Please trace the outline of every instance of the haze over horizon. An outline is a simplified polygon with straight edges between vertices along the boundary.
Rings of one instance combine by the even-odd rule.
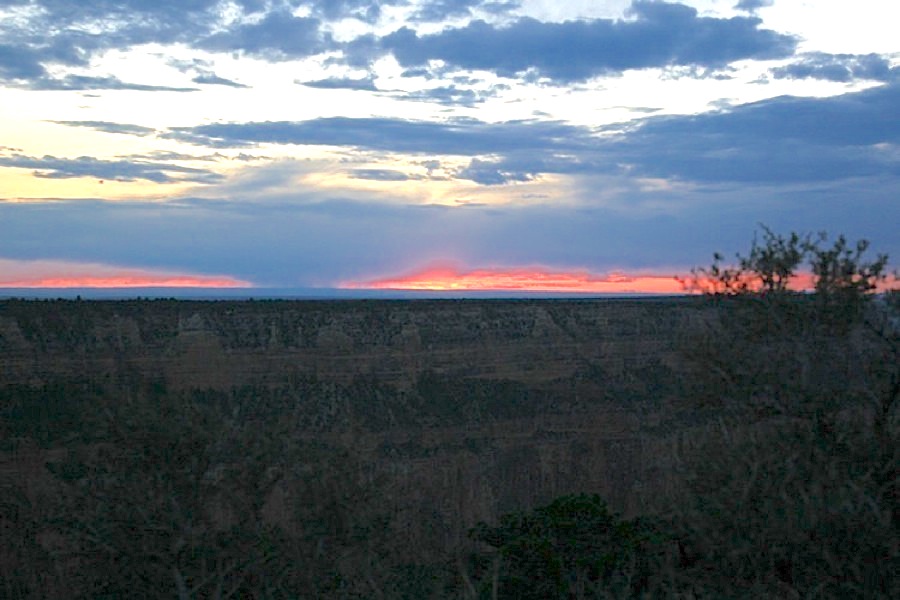
[[[900,43],[895,30],[900,8],[882,0],[684,0],[680,1],[412,0],[99,0],[84,4],[55,0],[0,0],[0,288],[143,288],[413,290],[593,293],[678,293],[675,277],[709,261],[713,251],[745,251],[760,222],[779,232],[827,232],[871,240],[873,250],[900,257]]]

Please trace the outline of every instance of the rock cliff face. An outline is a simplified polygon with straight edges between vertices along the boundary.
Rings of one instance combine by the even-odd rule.
[[[677,336],[692,306],[677,300],[359,301],[156,302],[0,301],[0,391],[8,398],[26,393],[65,404],[71,393],[87,401],[99,394],[169,393],[193,397],[221,397],[292,409],[304,435],[358,450],[366,463],[359,478],[387,478],[386,497],[395,499],[394,514],[409,548],[458,545],[476,521],[548,500],[563,493],[600,492],[617,510],[637,511],[646,497],[672,483],[666,473],[668,454],[664,440],[645,435],[655,404],[673,393],[678,384]],[[286,499],[298,492],[287,483],[266,501],[271,520],[289,525],[291,509]]]
[[[0,303],[0,370],[5,384],[72,377],[109,377],[124,369],[164,380],[168,386],[178,389],[202,388],[225,389],[250,384],[279,384],[287,377],[300,375],[345,385],[360,377],[372,377],[384,384],[410,389],[423,373],[537,384],[584,376],[593,369],[616,374],[648,360],[670,362],[674,328],[682,316],[673,301],[630,300],[582,301],[466,301],[216,302],[152,301],[104,302],[57,301]]]

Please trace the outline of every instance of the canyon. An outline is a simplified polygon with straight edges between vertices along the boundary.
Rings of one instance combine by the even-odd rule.
[[[0,302],[0,392],[9,432],[0,456],[0,485],[24,487],[37,500],[41,493],[61,493],[50,472],[62,469],[79,454],[76,431],[87,427],[77,412],[96,403],[167,403],[224,402],[247,417],[282,414],[296,443],[350,458],[337,465],[330,458],[282,466],[289,473],[267,489],[259,507],[262,520],[300,536],[297,505],[324,502],[322,494],[361,494],[390,517],[392,561],[405,562],[451,555],[471,546],[466,532],[480,521],[492,521],[505,512],[527,509],[568,493],[598,493],[624,515],[651,511],[656,498],[676,487],[679,437],[669,409],[682,393],[686,370],[680,349],[685,331],[704,317],[696,302],[683,298],[642,299],[550,300],[185,301],[165,300],[93,301],[61,300]],[[275,434],[261,429],[252,434],[262,438]]]

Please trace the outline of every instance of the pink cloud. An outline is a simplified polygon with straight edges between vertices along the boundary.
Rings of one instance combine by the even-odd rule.
[[[583,270],[553,270],[540,267],[510,268],[491,268],[467,270],[445,266],[437,266],[399,276],[360,281],[343,282],[340,287],[350,289],[374,289],[448,291],[473,291],[484,290],[507,291],[542,291],[549,292],[681,294],[684,290],[681,284],[673,275],[655,274],[629,274],[618,272],[607,274],[598,274]]]
[[[216,288],[231,288],[252,287],[251,283],[227,276],[196,274],[161,270],[128,268],[96,263],[85,263],[50,260],[20,260],[0,259],[0,287],[11,288],[137,288],[141,287]]]

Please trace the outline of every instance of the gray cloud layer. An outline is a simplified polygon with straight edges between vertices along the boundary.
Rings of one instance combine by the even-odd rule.
[[[812,53],[801,56],[799,60],[786,66],[772,69],[772,75],[777,79],[817,79],[838,82],[850,82],[856,80],[864,80],[887,81],[900,78],[900,68],[896,67],[892,68],[889,61],[885,57],[875,54],[862,55]]]
[[[581,128],[554,122],[524,121],[490,124],[475,120],[460,120],[444,123],[413,121],[391,118],[357,118],[334,117],[296,122],[262,122],[202,125],[197,127],[172,129],[168,136],[197,144],[214,146],[242,146],[261,143],[348,146],[361,149],[426,154],[472,155],[527,150],[542,152],[550,149],[584,147],[589,132]]]
[[[201,73],[194,77],[191,82],[206,85],[218,85],[235,88],[244,89],[248,88],[249,86],[218,76],[212,73]]]
[[[88,128],[107,133],[123,134],[128,135],[147,136],[153,134],[156,130],[147,127],[131,124],[126,124],[103,121],[51,121],[54,123],[74,127]]]
[[[824,99],[783,97],[738,107],[729,111],[688,117],[665,117],[648,119],[643,126],[612,145],[620,159],[629,162],[637,172],[648,176],[680,178],[708,182],[762,182],[825,181],[853,177],[879,175],[900,176],[900,163],[895,149],[900,142],[900,86],[896,84]]]
[[[271,61],[296,59],[341,50],[348,65],[366,65],[379,56],[390,54],[410,70],[428,65],[430,60],[439,59],[457,68],[486,70],[513,78],[528,73],[566,83],[630,69],[676,66],[721,68],[736,60],[790,57],[796,46],[796,38],[760,28],[760,21],[752,16],[724,19],[698,16],[697,10],[677,3],[634,0],[629,21],[602,19],[549,24],[525,17],[503,27],[481,21],[431,34],[420,34],[406,26],[382,38],[366,35],[346,43],[334,41],[328,29],[333,20],[350,17],[374,23],[385,5],[404,4],[403,0],[287,1],[275,3],[247,0],[229,3],[240,10],[241,19],[226,22],[223,0],[97,0],[75,3],[68,0],[33,0],[31,16],[12,19],[0,26],[0,79],[10,85],[47,90],[86,89],[126,89],[150,91],[186,91],[193,88],[165,87],[121,82],[113,78],[72,75],[62,79],[49,76],[48,65],[86,69],[94,55],[113,49],[125,49],[144,43],[180,44],[216,52],[241,52]],[[519,3],[478,0],[436,0],[422,4],[415,19],[434,21],[471,15],[476,8],[483,13],[508,13]],[[201,84],[241,85],[208,73],[198,73],[194,81]],[[308,16],[294,16],[292,8],[306,6]]]
[[[380,41],[381,46],[391,52],[404,67],[424,66],[430,60],[439,59],[460,68],[492,71],[502,76],[515,77],[529,70],[559,82],[581,81],[594,76],[621,72],[628,69],[675,66],[722,67],[735,60],[783,58],[792,54],[796,45],[796,38],[759,28],[760,20],[750,17],[737,17],[730,19],[699,17],[695,9],[683,5],[643,1],[633,2],[633,21],[598,20],[545,23],[525,17],[508,26],[498,27],[478,20],[463,28],[446,30],[436,34],[420,35],[406,27],[387,36]]]
[[[309,81],[297,82],[304,86],[321,89],[346,89],[360,91],[377,91],[373,77],[357,78],[351,78],[333,77],[325,79]]]
[[[112,256],[117,264],[227,274],[265,285],[331,285],[343,279],[369,279],[425,266],[429,261],[454,259],[472,267],[541,265],[590,268],[596,270],[679,267],[707,264],[714,249],[727,253],[745,250],[758,221],[767,223],[777,231],[841,231],[873,241],[873,247],[897,257],[900,247],[894,226],[900,217],[900,205],[882,190],[864,189],[852,183],[822,191],[785,194],[751,186],[731,191],[708,191],[696,202],[697,193],[657,192],[652,199],[664,205],[675,205],[678,210],[624,211],[601,202],[580,210],[566,210],[550,201],[503,207],[416,208],[371,202],[362,203],[300,190],[289,197],[257,195],[238,203],[186,198],[172,204],[92,201],[19,205],[0,202],[0,256],[8,258],[65,258],[76,261],[110,262]],[[619,200],[626,205],[635,199],[626,194]]]
[[[634,175],[702,182],[770,182],[825,181],[870,175],[897,175],[900,168],[894,148],[900,143],[900,84],[894,84],[829,98],[782,97],[741,106],[726,111],[689,116],[648,117],[622,134],[602,135],[590,129],[557,122],[519,121],[488,123],[475,120],[460,120],[441,123],[382,118],[327,118],[296,122],[223,123],[171,130],[166,136],[212,147],[238,147],[263,143],[344,146],[358,149],[428,155],[457,155],[477,158],[457,176],[485,184],[524,181],[542,173],[613,173],[626,171]]]
[[[223,176],[208,170],[186,167],[165,163],[134,160],[103,160],[92,157],[84,156],[72,159],[47,156],[39,158],[15,154],[10,156],[0,156],[0,166],[18,168],[33,169],[36,177],[51,179],[64,179],[86,177],[123,182],[143,180],[159,183],[187,182],[208,184],[222,182]]]
[[[226,31],[214,34],[203,40],[198,45],[202,48],[215,51],[240,51],[271,60],[287,60],[317,54],[333,47],[330,37],[321,31],[321,22],[318,18],[296,17],[287,11],[276,11],[269,14],[258,23],[243,24]]]

